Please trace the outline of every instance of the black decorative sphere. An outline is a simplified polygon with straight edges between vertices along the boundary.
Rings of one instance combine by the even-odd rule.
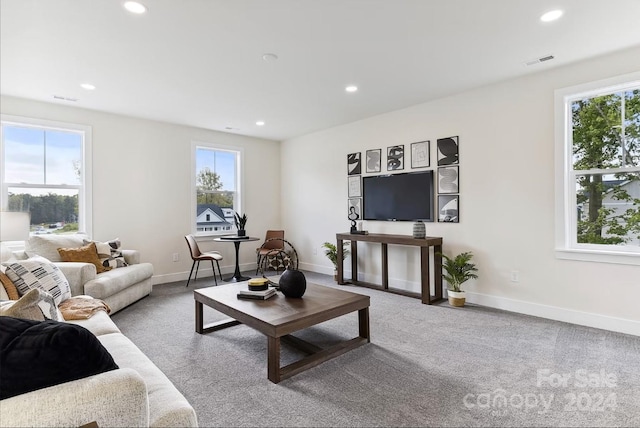
[[[303,296],[306,290],[306,279],[304,275],[301,271],[287,268],[281,276],[279,282],[279,289],[286,297],[299,298]]]

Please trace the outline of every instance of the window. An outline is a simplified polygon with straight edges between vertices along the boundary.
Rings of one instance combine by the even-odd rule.
[[[1,115],[0,161],[0,209],[11,211],[28,211],[31,216],[31,234],[70,233],[81,231],[91,234],[90,154],[91,127]]]
[[[196,235],[209,235],[230,234],[235,232],[234,212],[240,212],[241,198],[240,167],[241,159],[241,153],[238,149],[218,146],[206,143],[194,142],[192,146],[193,166],[193,215],[194,223],[192,227]]]
[[[560,257],[564,258],[634,264],[640,264],[640,184],[640,73],[629,76],[624,76],[606,81],[556,91],[556,110],[557,130],[556,141],[558,198],[557,203],[557,245]]]

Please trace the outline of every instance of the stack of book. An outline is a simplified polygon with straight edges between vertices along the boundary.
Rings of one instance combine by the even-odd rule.
[[[268,299],[276,294],[276,290],[273,288],[269,288],[269,289],[257,291],[248,290],[240,290],[237,295],[237,298],[241,299],[245,299],[264,300]]]

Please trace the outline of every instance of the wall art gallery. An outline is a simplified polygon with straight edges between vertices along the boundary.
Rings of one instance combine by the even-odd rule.
[[[460,195],[459,172],[459,136],[454,136],[437,139],[435,144],[437,170],[435,187],[437,191],[437,222],[459,223]],[[364,160],[361,152],[347,154],[348,196],[348,213],[352,218],[356,213],[358,218],[362,218],[362,173],[373,174],[382,172],[383,153],[381,148],[366,150]],[[430,140],[412,142],[407,151],[410,158],[406,160],[411,169],[431,168],[431,147]],[[386,171],[397,172],[405,170],[405,144],[387,146],[386,153]]]

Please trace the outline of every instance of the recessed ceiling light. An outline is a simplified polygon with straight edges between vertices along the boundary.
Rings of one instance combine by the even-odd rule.
[[[539,19],[543,22],[550,22],[558,19],[563,15],[563,11],[561,10],[553,10],[543,14]]]
[[[272,62],[277,60],[278,58],[279,57],[275,54],[271,53],[265,53],[262,57],[263,60],[267,62]]]
[[[96,88],[95,86],[89,83],[83,83],[79,85],[86,90],[95,90]]]
[[[263,121],[257,121],[256,124],[258,126],[264,126],[265,124],[265,122]]]
[[[134,1],[126,1],[124,4],[125,9],[132,13],[138,14],[142,14],[146,12],[147,10],[146,6],[138,2]]]
[[[345,90],[348,92],[356,92],[358,89],[358,87],[354,85],[350,85],[345,88]]]

